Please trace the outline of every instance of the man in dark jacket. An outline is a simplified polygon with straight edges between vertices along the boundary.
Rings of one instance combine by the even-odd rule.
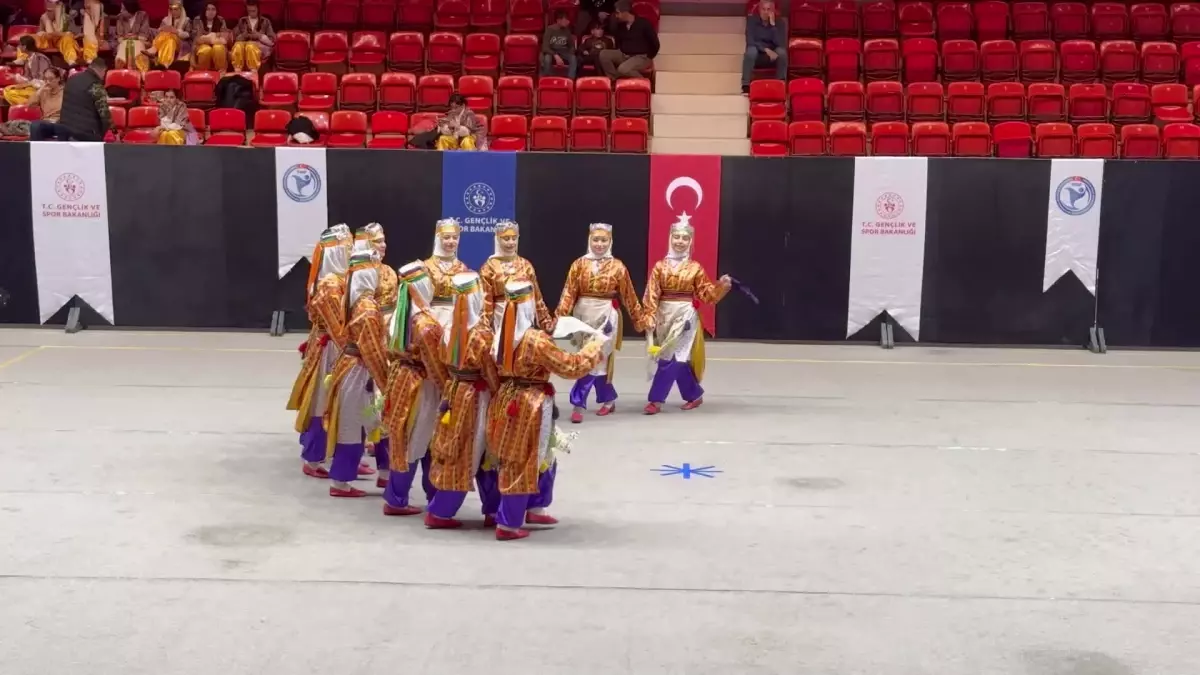
[[[645,77],[645,73],[650,67],[659,50],[659,39],[653,27],[647,19],[635,16],[631,10],[630,0],[619,0],[615,7],[616,26],[614,34],[617,49],[601,51],[599,59],[605,74],[612,79],[636,77]]]
[[[112,128],[112,120],[104,85],[104,78],[107,68],[103,59],[96,59],[82,72],[68,78],[64,90],[62,108],[59,125],[69,132],[69,141],[103,142],[106,133]]]
[[[777,16],[774,0],[760,0],[757,14],[747,18],[746,31],[746,47],[743,60],[741,85],[743,93],[748,93],[753,71],[756,67],[775,67],[775,79],[787,80],[787,30],[783,19]]]

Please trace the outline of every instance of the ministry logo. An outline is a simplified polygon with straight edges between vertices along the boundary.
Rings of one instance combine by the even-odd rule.
[[[60,199],[69,202],[79,201],[85,194],[86,186],[83,180],[77,175],[73,173],[63,173],[56,179],[54,187],[56,193]]]
[[[1085,214],[1092,209],[1096,202],[1096,190],[1094,186],[1088,179],[1081,176],[1070,176],[1063,180],[1056,189],[1055,196],[1057,205],[1061,211],[1070,216],[1077,216]]]
[[[463,191],[463,204],[469,212],[477,216],[483,216],[492,211],[496,203],[496,194],[489,184],[481,182],[477,182],[470,185]]]
[[[293,202],[304,203],[314,200],[321,192],[322,182],[320,174],[314,167],[304,164],[297,164],[288,168],[284,173],[282,181],[282,190]]]

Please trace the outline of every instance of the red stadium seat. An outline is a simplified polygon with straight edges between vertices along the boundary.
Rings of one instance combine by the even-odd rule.
[[[1161,155],[1161,150],[1158,127],[1150,124],[1132,124],[1121,127],[1121,157],[1132,159],[1158,159]]]
[[[570,152],[607,152],[609,135],[607,118],[596,116],[576,116],[570,120]]]
[[[286,145],[287,141],[286,127],[292,118],[291,114],[281,110],[259,110],[255,113],[254,122],[254,135],[249,144],[254,147],[276,147]]]
[[[797,37],[820,38],[824,36],[824,3],[811,0],[797,0],[790,5],[788,24],[790,35]]]
[[[493,110],[495,94],[492,77],[477,75],[464,75],[459,79],[458,86],[459,93],[466,98],[467,106],[477,114],[484,114],[491,115]]]
[[[865,118],[865,92],[862,83],[854,82],[834,82],[829,84],[827,95],[827,104],[828,116],[829,120],[860,121]]]
[[[865,38],[885,38],[899,35],[897,19],[897,11],[895,5],[886,0],[873,0],[863,4],[861,13],[862,27],[862,33]]]
[[[1019,41],[1034,39],[1046,39],[1050,37],[1050,23],[1048,9],[1044,2],[1013,2],[1012,7],[1012,37]]]
[[[611,132],[610,152],[618,153],[646,153],[648,149],[648,123],[646,119],[638,118],[619,118],[613,121]]]
[[[408,112],[413,112],[416,108],[416,100],[417,80],[414,74],[406,72],[389,72],[381,75],[379,90],[379,107],[383,110],[394,110]]]
[[[948,121],[952,123],[957,122],[984,121],[985,116],[985,90],[984,85],[978,82],[954,82],[947,85],[947,111]]]
[[[341,148],[360,148],[365,146],[368,120],[366,113],[361,111],[338,110],[332,114],[330,122],[330,133],[327,139],[327,146]]]
[[[396,0],[363,0],[361,8],[361,27],[367,30],[388,32],[395,28],[397,7]]]
[[[269,18],[280,26],[284,25],[285,19],[285,9],[284,0],[259,0],[260,14]],[[157,17],[153,11],[147,10],[148,15],[153,25],[159,25],[169,9],[167,3],[163,3],[163,17]],[[143,3],[144,8],[151,3]],[[237,26],[234,22],[231,26]]]
[[[431,73],[457,75],[461,73],[464,47],[463,36],[457,33],[437,32],[429,36],[426,58],[427,69]]]
[[[987,157],[992,155],[992,142],[991,127],[983,122],[958,122],[952,128],[952,147],[953,155],[957,157]]]
[[[1061,78],[1064,83],[1080,82],[1089,83],[1097,81],[1099,71],[1099,53],[1094,42],[1086,40],[1073,40],[1065,42],[1060,45]]]
[[[912,155],[930,157],[949,156],[951,152],[951,138],[949,126],[943,122],[918,122],[913,124],[912,131]]]
[[[110,106],[109,110],[112,119],[113,129],[118,140],[123,134],[127,125],[127,112],[125,108]],[[41,117],[41,111],[37,108],[32,108],[24,106],[12,106],[10,109],[10,119],[28,119],[31,121],[35,121]]]
[[[574,82],[564,77],[546,76],[538,79],[536,93],[536,113],[544,115],[557,115],[570,116],[574,108]]]
[[[612,110],[612,82],[606,77],[583,77],[576,81],[576,91],[575,106],[576,114],[587,115],[598,115],[611,118]]]
[[[987,89],[987,119],[993,122],[1025,120],[1027,115],[1027,101],[1025,88],[1021,83],[1008,82],[1004,83],[991,83]]]
[[[561,10],[567,14],[569,25],[575,25],[578,17],[579,9],[579,3],[575,0],[549,0],[545,3],[545,12],[548,17],[553,15],[556,11]]]
[[[1098,41],[1119,40],[1129,39],[1130,33],[1130,28],[1128,12],[1125,4],[1117,2],[1098,2],[1092,5],[1091,15],[1092,37]]]
[[[632,4],[632,13],[636,16],[646,18],[656,32],[659,30],[659,25],[661,17],[661,11],[656,0],[634,0]]]
[[[1185,43],[1182,47],[1181,53],[1183,77],[1183,82],[1189,86],[1194,86],[1200,83],[1200,41]]]
[[[275,63],[277,69],[293,72],[303,72],[308,70],[312,51],[311,38],[308,32],[293,30],[284,30],[277,33],[274,55]]]
[[[860,35],[860,20],[857,3],[846,0],[833,0],[824,4],[824,12],[825,34],[827,38],[849,37],[856,38]]]
[[[410,72],[416,74],[422,74],[425,70],[425,46],[423,34],[415,32],[395,32],[388,38],[388,70]]]
[[[1195,3],[1187,2],[1171,4],[1170,12],[1171,22],[1171,33],[1175,41],[1181,44],[1188,41],[1200,40],[1200,8]]]
[[[20,120],[33,121],[40,121],[42,116],[40,108],[35,106],[17,105],[9,108],[9,121],[16,121]],[[110,111],[117,110],[122,117],[121,124],[118,126],[114,117],[114,124],[119,130],[125,127],[124,121],[125,109],[123,108],[110,107]]]
[[[218,75],[211,71],[191,71],[184,76],[182,93],[183,99],[189,107],[197,107],[203,109],[208,109],[214,106],[216,101],[216,89],[218,82]]]
[[[759,120],[752,122],[750,131],[751,155],[758,157],[779,157],[788,155],[788,139],[787,124],[781,120]]]
[[[128,97],[108,96],[108,103],[113,106],[126,107],[142,98],[140,94],[142,83],[140,73],[135,70],[110,70],[105,74],[105,89],[116,87],[128,90]]]
[[[531,115],[533,111],[534,99],[534,91],[533,80],[530,76],[518,75],[507,75],[499,78],[496,91],[496,112],[500,114],[514,114]]]
[[[1054,42],[1047,40],[1026,40],[1020,44],[1020,79],[1026,82],[1045,82],[1056,81],[1058,77],[1058,49]]]
[[[825,87],[819,79],[811,78],[803,78],[788,81],[788,98],[792,121],[822,121],[824,116]]]
[[[865,125],[861,122],[834,122],[830,127],[829,154],[835,156],[867,156],[867,137]]]
[[[321,111],[330,112],[337,106],[337,77],[333,73],[323,72],[311,72],[303,74],[300,80],[300,90],[297,108],[302,111]]]
[[[975,37],[980,43],[997,40],[1002,40],[1008,38],[1009,8],[1009,3],[999,0],[985,0],[974,3],[973,8],[975,32]]]
[[[341,109],[358,110],[374,110],[377,105],[377,83],[375,75],[371,73],[348,73],[340,80],[340,105]]]
[[[218,13],[226,22],[230,27],[234,26],[242,17],[246,15],[245,4],[243,0],[216,0],[217,4]]]
[[[397,7],[397,27],[403,30],[413,30],[427,32],[432,29],[435,10],[434,0],[399,0]]]
[[[449,100],[454,92],[454,82],[452,76],[441,74],[422,76],[418,81],[416,91],[416,108],[423,112],[446,112],[449,108]]]
[[[922,37],[931,38],[935,35],[934,24],[934,17],[932,5],[928,2],[910,0],[902,2],[898,5],[898,14],[900,34],[902,38],[913,38]]]
[[[360,26],[360,17],[361,5],[360,0],[325,0],[323,22],[323,26],[327,29],[352,30]]]
[[[311,30],[320,27],[322,18],[322,0],[288,0],[285,4],[285,22],[287,26],[298,29]]]
[[[1117,157],[1117,143],[1115,130],[1112,124],[1104,123],[1090,123],[1079,125],[1077,129],[1078,145],[1078,156],[1082,158],[1089,158],[1112,159]]]
[[[425,112],[411,114],[409,118],[409,134],[414,135],[434,129],[441,116],[439,113]]]
[[[545,27],[544,23],[545,11],[540,0],[513,0],[508,10],[509,32],[511,33],[536,35],[542,33]]]
[[[872,122],[880,122],[904,119],[905,109],[903,84],[892,80],[891,82],[871,82],[867,84],[865,102],[867,119]]]
[[[1109,114],[1109,101],[1106,88],[1103,84],[1080,84],[1072,84],[1068,92],[1068,105],[1069,119],[1072,123],[1093,122],[1104,122],[1108,120]]]
[[[872,141],[872,156],[909,156],[909,132],[908,125],[902,121],[877,122],[871,127]]]
[[[941,121],[945,119],[945,93],[941,83],[931,82],[929,83],[913,83],[908,85],[906,95],[906,116],[911,121]]]
[[[860,69],[860,53],[861,49],[859,41],[853,38],[837,38],[827,40],[825,45],[826,77],[829,82],[858,80]],[[840,4],[836,0],[833,4]]]
[[[894,80],[899,78],[901,62],[899,43],[893,39],[871,39],[864,44],[863,61],[863,69],[867,80]],[[791,69],[789,60],[789,70]]]
[[[1051,122],[1036,125],[1035,134],[1036,152],[1038,157],[1051,158],[1067,158],[1074,157],[1076,153],[1074,130],[1072,126],[1066,123]]]
[[[1134,41],[1155,41],[1167,39],[1169,31],[1169,20],[1165,5],[1156,3],[1133,4],[1130,12],[1131,24],[1131,34]]]
[[[1151,89],[1151,105],[1155,123],[1161,125],[1173,123],[1188,123],[1193,121],[1193,116],[1188,107],[1188,90],[1186,85],[1174,83],[1156,84]]]
[[[1101,71],[1102,79],[1107,83],[1136,81],[1140,68],[1140,59],[1135,43],[1131,41],[1109,41],[1101,44],[1100,52],[1101,58]]]
[[[1022,121],[1009,121],[996,124],[993,129],[995,153],[997,157],[1022,158],[1031,156],[1032,146],[1032,137],[1030,125]]]
[[[944,76],[947,81],[969,81],[978,80],[980,76],[981,60],[979,49],[976,43],[971,40],[964,39],[947,41],[942,44],[942,68]]]
[[[508,17],[508,3],[504,0],[471,0],[469,21],[472,31],[478,32],[503,33]]]
[[[158,108],[154,106],[139,106],[128,109],[127,130],[122,138],[123,143],[138,144],[154,144],[153,130],[159,125]]]
[[[297,117],[304,117],[312,121],[314,127],[319,134],[319,138],[312,144],[305,145],[325,146],[326,144],[330,128],[330,113],[323,111],[303,111],[297,114]],[[289,137],[287,145],[301,145],[290,138]]]
[[[1028,117],[1031,122],[1065,122],[1067,118],[1067,104],[1065,88],[1060,84],[1056,83],[1036,83],[1030,85],[1028,89]]]
[[[821,77],[823,73],[824,61],[822,41],[814,38],[791,38],[788,44],[788,67],[789,77]]]
[[[372,137],[367,143],[367,147],[375,149],[386,148],[407,148],[408,117],[405,113],[394,111],[379,111],[372,115],[370,121]]]
[[[494,151],[517,151],[526,149],[528,140],[528,123],[526,117],[515,115],[498,115],[492,119],[491,128],[492,141],[489,148]]]
[[[934,39],[914,38],[903,41],[902,46],[904,80],[908,82],[926,82],[938,80],[938,44]]]
[[[464,50],[463,64],[462,65],[465,74],[498,76],[500,71],[501,41],[498,35],[491,33],[478,33],[466,36]],[[494,0],[482,0],[489,3]]]
[[[1169,159],[1200,159],[1200,126],[1190,123],[1173,123],[1166,125],[1163,129],[1163,157]]]
[[[1147,42],[1142,45],[1141,59],[1142,71],[1142,80],[1147,82],[1164,83],[1179,82],[1180,58],[1176,44],[1169,42]]]
[[[468,29],[470,22],[470,6],[468,0],[437,0],[433,18],[434,29],[438,31],[447,31],[464,32]]]
[[[1139,83],[1120,83],[1113,85],[1111,115],[1113,123],[1122,124],[1137,124],[1146,123],[1150,121],[1152,111],[1148,85]]]
[[[620,117],[642,117],[649,118],[651,111],[651,104],[652,92],[650,80],[645,78],[623,78],[616,81],[614,92],[614,100],[615,116]]]
[[[1087,5],[1081,2],[1056,2],[1051,9],[1052,33],[1054,39],[1059,42],[1067,40],[1086,39],[1090,37],[1090,23]]]
[[[219,108],[211,111],[208,118],[208,126],[211,133],[210,137],[205,141],[205,145],[226,146],[243,146],[246,142],[246,118],[243,110],[228,108]]]
[[[377,72],[383,67],[388,55],[387,37],[383,32],[375,31],[361,31],[353,34],[349,56],[349,64],[352,69],[374,68]]]
[[[827,139],[825,125],[820,121],[797,121],[790,124],[788,130],[790,154],[804,156],[820,156],[826,154],[827,146]]]
[[[538,70],[540,49],[538,38],[533,35],[508,35],[504,37],[503,48],[503,69],[506,74],[534,75]]]
[[[171,70],[151,70],[146,73],[142,84],[143,90],[142,105],[149,105],[153,104],[149,97],[152,92],[159,92],[174,91],[179,94],[182,89],[182,76],[179,71]]]
[[[985,82],[1013,81],[1017,79],[1017,73],[1019,65],[1019,59],[1016,44],[1009,40],[994,40],[981,43],[980,47],[981,67],[981,79]]]
[[[786,99],[786,86],[782,80],[756,80],[751,83],[749,93],[749,113],[751,121],[760,120],[783,120],[787,118]]]
[[[966,2],[939,2],[936,7],[936,16],[937,36],[940,41],[972,39],[972,32],[973,18],[970,4]]]

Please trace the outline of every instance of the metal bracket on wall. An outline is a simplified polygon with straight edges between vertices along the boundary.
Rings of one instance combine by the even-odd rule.
[[[274,337],[280,337],[286,333],[285,316],[285,312],[282,310],[277,310],[272,313],[270,332],[270,335]]]
[[[82,322],[80,317],[81,313],[79,306],[74,306],[69,309],[65,327],[65,332],[69,334],[73,334],[85,329],[86,327]]]
[[[886,321],[880,324],[880,347],[884,349],[894,349],[894,334],[892,326]]]
[[[1101,354],[1107,353],[1107,348],[1105,335],[1103,327],[1095,325],[1089,330],[1089,339],[1088,348],[1092,353]]]

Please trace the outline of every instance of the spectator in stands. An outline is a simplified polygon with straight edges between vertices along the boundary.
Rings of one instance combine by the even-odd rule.
[[[104,86],[104,78],[108,67],[103,59],[96,59],[85,70],[67,79],[63,94],[60,121],[53,130],[59,140],[66,140],[92,142],[101,142],[113,125],[106,92]],[[31,140],[49,140],[40,136],[36,128],[31,133]]]
[[[53,67],[49,67],[41,75],[43,84],[26,104],[40,108],[42,120],[31,122],[27,120],[14,120],[0,125],[0,136],[31,136],[33,127],[46,125],[55,126],[60,117],[63,95],[61,71]]]
[[[756,67],[767,67],[774,66],[776,79],[787,80],[787,31],[784,20],[777,17],[774,0],[761,0],[758,5],[758,13],[747,18],[746,29],[746,47],[743,60],[741,85],[743,94],[748,93],[753,71]]]
[[[486,135],[473,112],[466,104],[465,98],[460,94],[453,94],[450,99],[450,111],[439,120],[437,125],[438,135],[436,150],[452,150],[456,149],[467,150],[486,149]]]
[[[233,68],[238,71],[248,70],[257,72],[270,55],[275,39],[275,33],[269,18],[261,15],[257,0],[246,0],[246,16],[240,19],[235,30],[235,42],[232,53]]]
[[[17,83],[4,87],[4,99],[11,105],[25,105],[34,98],[38,90],[42,85],[44,74],[52,69],[50,58],[39,51],[34,36],[26,35],[19,39],[19,48],[14,64],[23,66],[23,72],[15,77]]]
[[[192,34],[195,42],[194,57],[195,67],[200,70],[215,70],[223,74],[227,66],[227,47],[229,35],[225,20],[219,15],[216,3],[211,1],[204,4],[204,13],[193,22]]]
[[[167,16],[163,18],[157,33],[153,40],[149,53],[162,68],[171,68],[176,61],[186,61],[190,60],[191,44],[191,24],[183,7],[179,0],[171,0],[169,12]]]
[[[557,10],[554,15],[554,22],[547,27],[542,41],[541,72],[542,76],[552,75],[555,66],[567,66],[567,78],[572,79],[576,77],[578,63],[574,48],[574,38],[570,26],[570,18],[564,10]]]
[[[74,32],[77,28],[74,21],[73,13],[58,0],[46,0],[46,10],[40,18],[36,35],[37,46],[41,51],[57,50],[68,65],[73,65],[78,62],[80,55],[80,48],[78,39]]]
[[[599,23],[606,28],[613,14],[615,0],[581,0],[576,25],[576,33],[582,36],[590,32],[592,23]]]
[[[145,12],[141,10],[139,0],[124,0],[121,4],[121,8],[113,23],[114,53],[114,62],[117,69],[135,68],[143,74],[149,70],[150,62],[146,52],[152,38],[152,32],[149,20]]]
[[[579,65],[582,67],[591,65],[597,74],[603,72],[600,60],[600,53],[608,49],[612,49],[613,45],[611,38],[605,36],[603,25],[598,21],[593,21],[588,27],[588,34],[581,40],[579,48]]]
[[[630,0],[619,0],[615,7],[616,26],[614,33],[616,49],[603,50],[600,54],[600,62],[605,74],[612,79],[645,76],[659,50],[659,40],[654,28],[647,19],[635,16],[631,10]]]
[[[98,57],[100,49],[107,45],[108,31],[108,19],[103,2],[99,0],[84,0],[83,6],[79,14],[78,28],[82,43],[82,58],[84,63],[90,63]]]
[[[191,122],[186,104],[179,99],[174,90],[152,92],[150,99],[158,105],[159,126],[154,131],[155,143],[162,145],[196,145],[200,142],[198,134]]]

